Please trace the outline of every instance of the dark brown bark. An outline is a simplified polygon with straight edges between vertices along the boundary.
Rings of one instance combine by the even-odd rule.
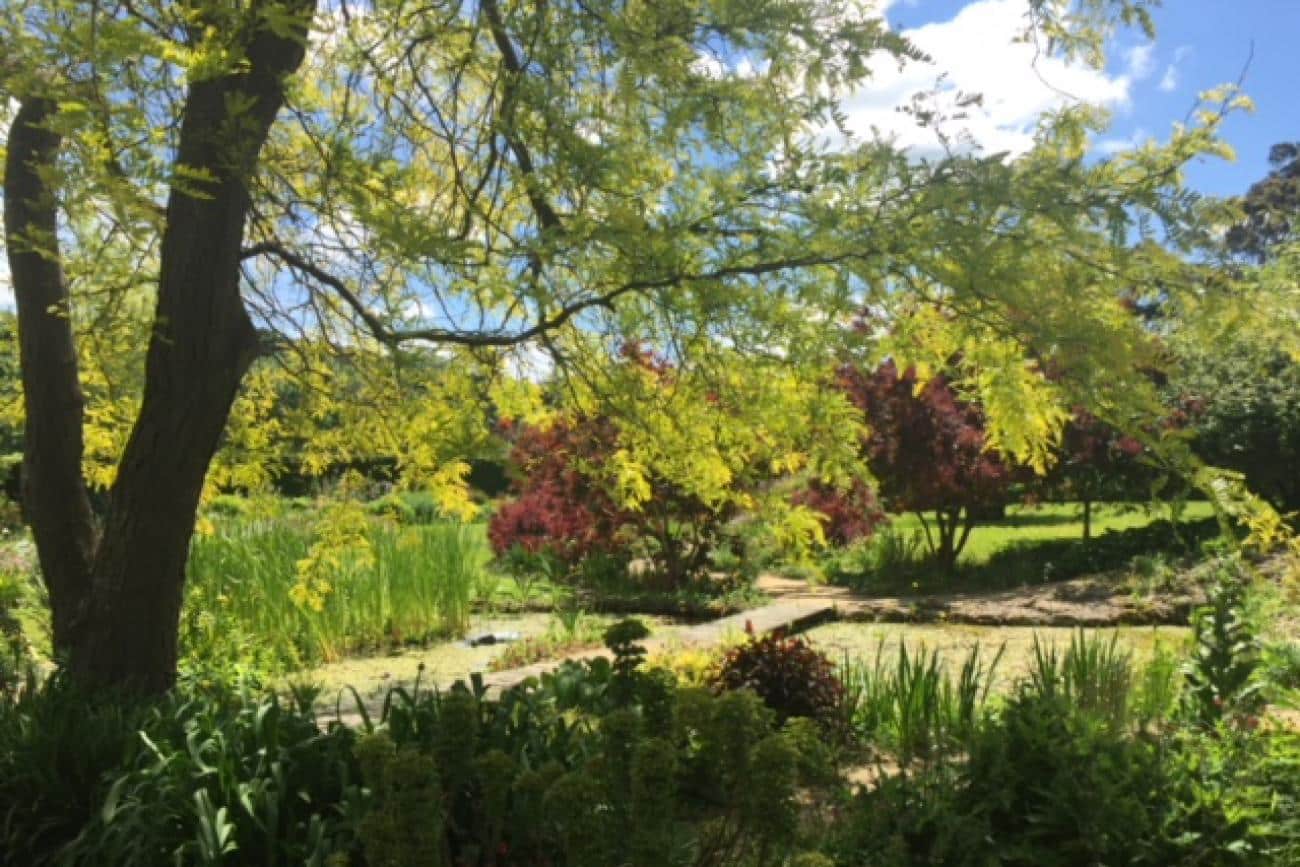
[[[918,512],[937,566],[943,575],[950,577],[955,574],[957,561],[967,542],[976,522],[976,515],[969,509],[958,508],[954,509],[937,509],[934,516],[937,527],[937,539],[931,536],[929,528],[922,512]]]
[[[178,631],[187,555],[201,488],[244,373],[255,355],[258,340],[239,293],[240,248],[251,202],[247,183],[285,96],[282,80],[303,62],[306,26],[316,0],[290,0],[304,25],[298,35],[274,35],[254,4],[245,24],[246,70],[190,84],[183,114],[176,161],[205,181],[174,185],[166,207],[155,324],[148,348],[142,405],[117,473],[100,542],[91,559],[86,527],[65,515],[81,516],[85,490],[81,477],[81,404],[76,386],[72,331],[30,316],[44,331],[31,331],[35,355],[23,355],[27,403],[38,408],[38,430],[29,429],[29,444],[39,452],[31,482],[31,507],[79,490],[80,498],[47,521],[50,529],[36,538],[42,559],[67,557],[81,563],[81,584],[75,586],[60,567],[47,572],[55,615],[62,609],[69,670],[87,684],[159,692],[174,682]],[[9,203],[17,200],[13,226],[33,225],[53,239],[53,198],[31,166],[35,156],[51,161],[60,141],[30,124],[17,128],[19,145],[29,135],[32,160],[14,156],[12,138],[6,173],[6,233],[13,258]],[[56,285],[66,300],[56,255],[22,259],[13,267],[15,294],[39,308]],[[38,179],[38,195],[14,195],[31,176]],[[39,102],[29,115],[42,118],[52,107]],[[73,624],[67,608],[84,612]],[[232,107],[252,104],[237,115]]]
[[[5,171],[4,224],[8,262],[15,293],[25,407],[24,454],[22,480],[25,515],[31,526],[51,604],[53,641],[57,652],[67,651],[90,585],[90,565],[95,545],[93,517],[81,470],[83,450],[83,398],[70,313],[68,288],[60,265],[56,193],[48,186],[62,138],[45,127],[56,109],[53,101],[39,98],[22,101],[9,130]]]

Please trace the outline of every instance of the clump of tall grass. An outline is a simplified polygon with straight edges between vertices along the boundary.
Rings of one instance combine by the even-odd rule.
[[[849,586],[860,592],[874,592],[907,586],[928,569],[928,557],[920,531],[905,531],[885,526],[878,529],[868,538],[832,552],[823,565],[824,572],[833,583]]]
[[[963,746],[974,732],[988,700],[994,673],[1006,648],[1000,647],[986,665],[978,645],[972,647],[954,676],[950,674],[939,652],[922,646],[912,652],[900,639],[896,655],[889,652],[882,638],[871,665],[859,660],[846,660],[841,675],[845,686],[848,723],[859,737],[894,755],[904,766],[917,759],[924,760]]]
[[[339,575],[313,605],[305,605],[290,592],[298,578],[298,564],[307,557],[314,541],[312,525],[304,519],[223,520],[212,535],[196,537],[191,550],[188,585],[182,629],[186,653],[193,657],[246,663],[262,670],[284,671],[335,659],[351,651],[464,633],[476,595],[491,584],[484,574],[491,555],[482,526],[445,522],[403,527],[372,520],[366,532],[369,554],[363,565]]]
[[[1035,634],[1034,653],[1028,677],[1022,688],[1049,698],[1059,696],[1076,709],[1095,715],[1118,729],[1125,727],[1130,719],[1130,699],[1134,690],[1135,679],[1131,652],[1118,648],[1118,634],[1113,633],[1108,641],[1097,634],[1089,635],[1081,629],[1072,634],[1068,647],[1060,653],[1055,646],[1044,646]]]

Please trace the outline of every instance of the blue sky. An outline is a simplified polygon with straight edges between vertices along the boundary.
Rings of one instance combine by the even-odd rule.
[[[1031,48],[1012,45],[1009,40],[1023,24],[1024,0],[865,0],[866,5],[884,6],[886,18],[932,56],[934,64],[911,67],[901,72],[891,67],[879,69],[875,81],[849,102],[850,123],[862,133],[879,128],[920,150],[927,150],[926,137],[893,109],[911,93],[932,86],[939,71],[947,72],[944,89],[983,92],[986,106],[957,123],[988,150],[1016,150],[1025,146],[1036,115],[1066,99],[1059,90],[1107,106],[1113,114],[1113,129],[1094,143],[1100,154],[1149,137],[1165,138],[1172,124],[1186,117],[1199,92],[1237,79],[1250,58],[1243,89],[1257,104],[1256,113],[1234,115],[1227,122],[1223,135],[1239,154],[1235,163],[1207,159],[1189,170],[1190,185],[1211,195],[1239,194],[1267,172],[1267,148],[1278,140],[1300,140],[1300,62],[1300,0],[1168,0],[1155,12],[1157,39],[1149,43],[1136,30],[1119,35],[1111,46],[1108,69],[1096,71],[1054,60],[1031,65]]]

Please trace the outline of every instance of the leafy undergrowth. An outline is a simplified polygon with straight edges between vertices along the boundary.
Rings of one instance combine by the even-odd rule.
[[[1221,565],[1209,605],[1197,615],[1190,652],[1140,661],[1114,638],[1075,632],[1067,643],[1035,643],[1028,668],[1003,689],[992,687],[1004,660],[999,652],[952,654],[894,646],[838,669],[801,640],[743,640],[728,661],[713,662],[702,686],[686,686],[636,644],[648,631],[629,621],[605,631],[614,658],[567,664],[490,700],[477,679],[447,691],[391,689],[378,717],[351,729],[314,717],[308,691],[278,699],[218,671],[190,672],[172,695],[148,704],[85,694],[61,678],[0,696],[0,856],[17,865],[305,863],[325,867],[428,865],[432,867],[652,867],[798,867],[1134,864],[1290,867],[1300,858],[1300,736],[1261,717],[1277,671],[1266,664],[1252,614],[1252,586],[1233,565]]]

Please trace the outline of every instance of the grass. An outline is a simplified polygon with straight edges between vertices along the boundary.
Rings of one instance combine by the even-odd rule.
[[[1006,519],[979,523],[974,529],[959,559],[960,564],[978,565],[986,562],[993,555],[1011,545],[1038,541],[1083,539],[1082,507],[1076,503],[1051,503],[1030,506],[1016,505],[1008,507]],[[1144,504],[1104,503],[1093,505],[1092,532],[1094,537],[1112,530],[1122,530],[1145,526],[1153,521],[1168,517],[1167,511],[1152,511]],[[893,516],[890,527],[901,533],[923,533],[920,521],[913,512]],[[1212,517],[1213,513],[1208,502],[1193,501],[1186,504],[1180,520],[1191,521]]]
[[[469,622],[471,606],[480,593],[492,591],[487,568],[490,555],[483,526],[445,522],[404,528],[375,520],[367,525],[370,561],[335,578],[317,598],[319,605],[305,604],[291,592],[298,579],[298,562],[306,558],[314,540],[311,524],[304,520],[232,520],[222,521],[213,535],[196,537],[190,557],[190,573],[182,625],[182,642],[191,659],[244,663],[264,671],[281,672],[339,658],[348,653],[463,633]]]
[[[1167,643],[1159,632],[1135,643],[1133,634],[1114,630],[1028,630],[1028,637],[1004,628],[973,642],[928,644],[914,635],[877,635],[874,647],[827,640],[825,628],[815,646],[827,652],[829,644],[842,653],[841,676],[845,685],[844,721],[858,742],[871,746],[877,757],[890,757],[904,768],[915,762],[964,752],[989,708],[1028,693],[1059,701],[1116,730],[1144,730],[1165,724],[1174,712],[1182,679],[1177,661],[1185,656],[1186,639]]]
[[[885,624],[838,622],[815,627],[806,633],[810,641],[834,660],[874,659],[880,646],[892,651],[902,644],[911,653],[932,652],[949,661],[963,659],[977,647],[983,659],[991,659],[1001,650],[1002,656],[991,679],[993,692],[1004,692],[1020,679],[1030,676],[1038,663],[1038,653],[1057,652],[1063,654],[1079,631],[1068,627],[1013,627],[946,624]],[[1118,647],[1132,652],[1134,666],[1140,668],[1170,649],[1182,649],[1190,638],[1190,630],[1183,627],[1122,627],[1088,630],[1088,634],[1109,640],[1114,636]]]
[[[1176,526],[1159,511],[1121,504],[1105,504],[1094,507],[1094,533],[1090,541],[1084,542],[1077,507],[1070,504],[1011,507],[1006,518],[977,525],[954,570],[950,574],[938,566],[930,555],[916,515],[900,515],[867,540],[824,554],[820,568],[830,580],[864,593],[987,591],[1034,585],[1130,567],[1143,558],[1158,557],[1171,562],[1196,554],[1200,545],[1219,534],[1207,503],[1191,503],[1184,509]]]

